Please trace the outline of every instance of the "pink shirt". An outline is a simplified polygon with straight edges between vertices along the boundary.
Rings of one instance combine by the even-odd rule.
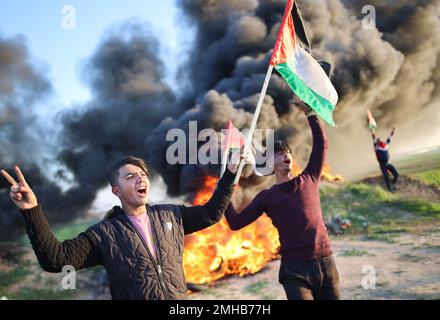
[[[136,216],[132,216],[128,215],[129,218],[136,228],[137,230],[142,236],[144,240],[147,244],[150,251],[155,259],[156,259],[156,250],[153,241],[153,237],[152,230],[149,217],[147,213],[146,212],[144,213]]]

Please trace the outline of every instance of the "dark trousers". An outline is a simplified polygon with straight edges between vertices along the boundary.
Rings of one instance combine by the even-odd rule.
[[[294,262],[296,261],[281,261],[279,276],[279,281],[283,286],[288,300],[338,300],[340,296],[339,287],[339,277],[333,256],[322,257],[322,258],[306,261]]]
[[[390,183],[395,184],[397,182],[399,175],[397,171],[394,166],[390,163],[380,163],[380,167],[385,181],[385,183],[389,191],[392,191],[392,187]],[[389,175],[389,174],[390,172],[393,176],[393,181],[391,183]]]

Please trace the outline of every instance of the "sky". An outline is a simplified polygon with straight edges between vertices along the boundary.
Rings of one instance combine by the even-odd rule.
[[[176,37],[176,29],[181,36],[182,30],[176,27],[176,8],[173,0],[95,0],[91,1],[81,0],[62,1],[58,0],[1,0],[0,23],[0,34],[9,38],[21,35],[25,37],[27,46],[33,58],[47,70],[47,74],[54,87],[53,105],[68,106],[78,102],[88,101],[91,93],[81,79],[82,66],[92,55],[99,44],[106,31],[113,25],[134,19],[138,19],[150,23],[158,39],[167,39],[167,41],[161,41],[163,58],[174,58],[179,52],[179,41],[182,41],[182,36]],[[67,4],[75,9],[75,29],[66,29],[63,25],[67,20],[68,13],[62,10]],[[170,70],[167,81],[172,84],[175,70]]]

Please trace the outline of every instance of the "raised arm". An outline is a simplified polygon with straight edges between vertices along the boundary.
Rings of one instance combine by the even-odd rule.
[[[38,260],[41,266],[45,271],[52,272],[60,272],[64,266],[69,265],[73,266],[77,270],[82,268],[89,267],[100,264],[99,256],[96,244],[98,243],[97,235],[91,228],[74,239],[65,241],[61,243],[56,238],[51,231],[47,220],[43,213],[41,206],[39,205],[36,197],[32,190],[27,183],[19,168],[15,167],[16,174],[18,178],[18,182],[4,170],[1,170],[2,175],[10,182],[11,186],[10,196],[12,200],[22,212],[24,218],[26,230]]]
[[[312,112],[307,112],[306,114],[308,119],[309,125],[311,129],[313,138],[312,151],[307,165],[305,169],[302,174],[309,175],[314,179],[318,180],[319,179],[325,162],[327,157],[328,142],[326,137],[321,123],[316,115]]]
[[[235,176],[228,168],[222,177],[219,181],[216,189],[209,201],[203,205],[187,207],[188,206],[178,206],[181,211],[184,230],[185,234],[189,234],[206,228],[218,222],[224,213],[230,201],[231,196],[233,192],[233,183]]]
[[[391,142],[391,138],[392,138],[395,132],[395,128],[393,127],[391,132],[387,139],[386,143],[389,144]]]
[[[64,266],[71,265],[77,270],[101,264],[97,246],[98,240],[97,234],[93,230],[93,226],[73,239],[59,242],[52,232],[46,218],[40,205],[33,208],[21,211],[23,215],[25,223],[25,227],[38,261],[43,270],[54,273],[61,272]]]
[[[248,206],[239,213],[235,209],[231,203],[226,210],[225,217],[229,225],[232,230],[238,230],[250,224],[256,220],[261,216],[264,211],[264,207],[263,203],[261,199],[262,196],[260,192]]]

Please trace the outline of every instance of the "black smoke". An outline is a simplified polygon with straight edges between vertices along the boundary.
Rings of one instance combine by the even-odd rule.
[[[45,135],[50,129],[37,126],[38,118],[35,109],[38,105],[44,103],[52,92],[52,86],[46,76],[46,67],[40,62],[34,60],[29,53],[25,39],[21,36],[9,38],[0,34],[0,167],[12,173],[12,167],[16,164],[20,164],[21,168],[28,180],[40,196],[41,201],[52,203],[52,199],[60,194],[60,190],[58,186],[49,180],[41,168],[41,163],[34,162],[34,157],[40,159],[40,162],[44,162],[46,149],[44,145]],[[0,182],[0,240],[16,235],[18,231],[23,229],[21,218],[9,197],[9,183],[1,177]]]
[[[148,28],[140,23],[130,23],[120,27],[116,27],[105,37],[86,67],[86,76],[93,93],[93,99],[86,105],[63,114],[61,119],[63,127],[61,139],[62,149],[59,154],[59,159],[74,176],[78,192],[90,195],[90,199],[84,202],[85,207],[90,205],[99,189],[106,185],[105,172],[110,163],[123,156],[130,155],[145,158],[152,152],[150,146],[145,144],[145,140],[152,130],[164,118],[176,115],[175,99],[172,91],[163,79],[166,72],[163,62],[159,57],[159,43]]]
[[[397,126],[401,139],[408,135],[415,139],[424,139],[424,132],[417,122],[417,118],[437,127],[440,121],[438,116],[426,118],[435,108],[428,105],[436,100],[438,109],[440,33],[439,0],[402,1],[388,2],[377,1],[369,2],[376,7],[377,28],[367,29],[362,27],[364,1],[316,0],[298,2],[312,45],[313,55],[332,63],[331,78],[340,96],[335,115],[338,129],[326,128],[330,141],[330,164],[337,170],[349,176],[356,168],[356,163],[374,162],[369,134],[365,125],[366,107],[372,110],[379,124],[379,134],[385,134],[392,125]],[[156,128],[148,141],[162,155],[171,143],[165,141],[166,132],[173,127],[186,128],[189,120],[198,120],[199,129],[210,127],[218,130],[226,127],[227,120],[232,119],[235,126],[241,129],[249,127],[266,71],[271,51],[275,42],[286,1],[236,1],[189,0],[178,2],[186,20],[196,31],[195,44],[185,65],[181,68],[182,76],[191,80],[187,96],[182,99],[188,111],[178,119],[168,119]],[[302,164],[306,163],[310,150],[310,133],[304,117],[294,108],[293,95],[283,80],[274,72],[258,124],[258,128],[271,128],[276,130],[276,137],[285,139],[297,152],[297,160]],[[149,160],[164,178],[172,194],[190,192],[200,184],[200,180],[207,172],[205,167],[192,165],[168,166],[164,158],[159,160],[153,157]],[[252,176],[242,180],[242,184],[250,186],[250,195],[268,184],[270,179]],[[193,107],[187,102],[193,100]]]

